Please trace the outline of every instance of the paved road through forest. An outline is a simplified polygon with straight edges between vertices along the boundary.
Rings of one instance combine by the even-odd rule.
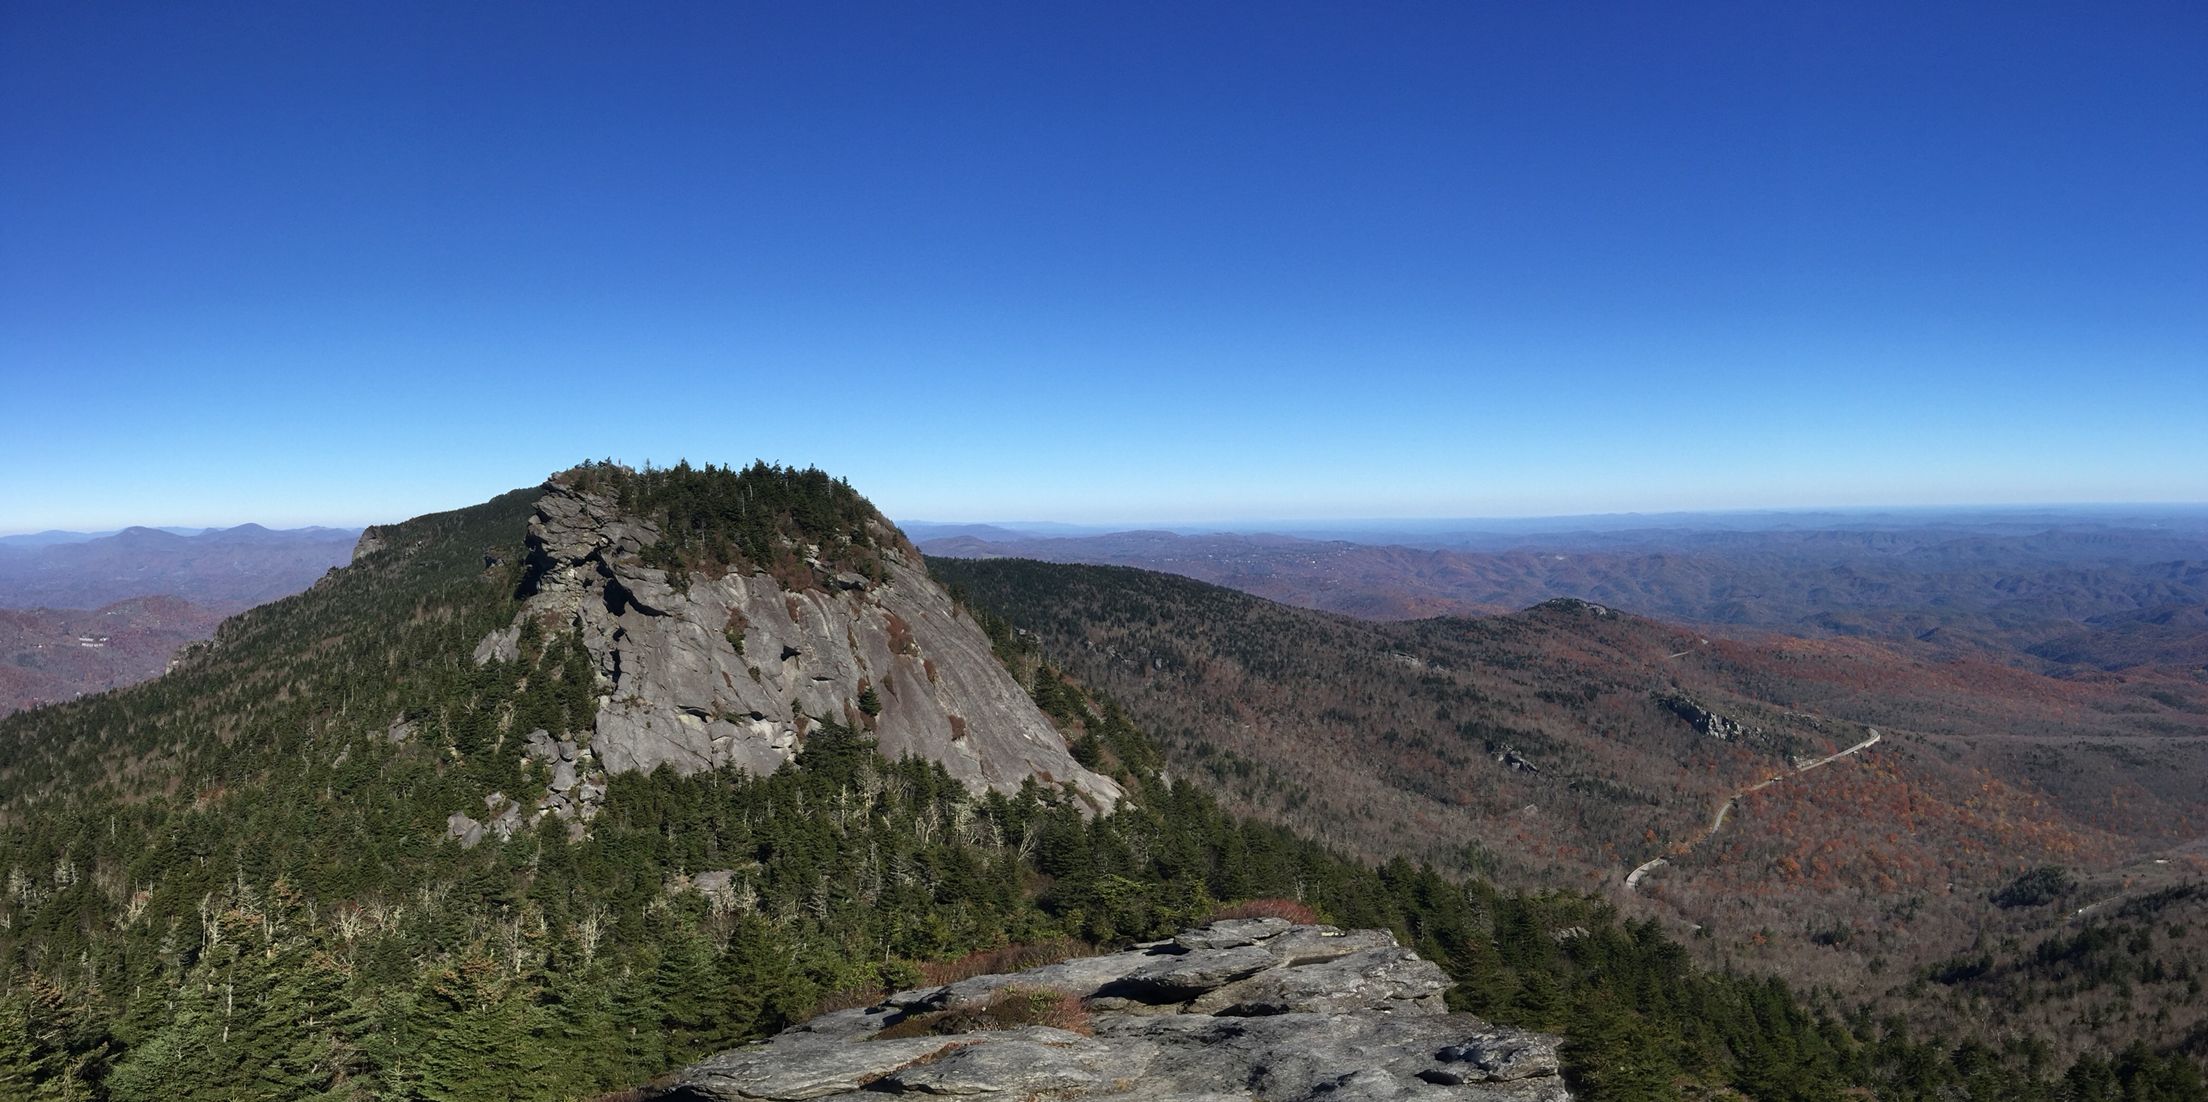
[[[1745,796],[1789,777],[1797,776],[1868,748],[1881,740],[1881,734],[1871,727],[1868,738],[1852,746],[1821,758],[1801,764],[1791,773],[1776,775],[1736,791],[1719,806],[1708,829],[1679,851],[1682,855],[1714,836],[1723,825],[1730,811],[1738,800]],[[1626,876],[1625,885],[1629,890],[1636,889],[1640,881],[1656,869],[1668,864],[1667,857],[1657,857],[1636,867]]]

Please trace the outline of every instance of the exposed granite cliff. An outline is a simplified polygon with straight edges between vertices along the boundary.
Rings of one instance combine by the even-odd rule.
[[[1702,734],[1726,742],[1764,743],[1769,741],[1768,733],[1706,708],[1691,698],[1675,692],[1655,695],[1656,701],[1690,724]]]
[[[590,769],[648,771],[664,764],[686,773],[727,765],[769,773],[796,756],[808,724],[821,718],[868,729],[885,757],[915,756],[939,763],[970,788],[1013,791],[1031,777],[1049,786],[1068,782],[1092,808],[1109,808],[1123,795],[1116,783],[1075,763],[1060,735],[996,659],[986,637],[903,550],[901,538],[882,539],[886,577],[879,581],[817,567],[810,585],[789,588],[766,573],[693,574],[682,580],[644,564],[642,552],[661,538],[653,522],[622,514],[611,499],[548,483],[528,529],[523,608],[512,625],[483,639],[475,660],[514,657],[523,620],[535,618],[550,631],[576,630],[596,667],[601,691],[595,727],[582,751],[546,741],[545,759],[580,763],[577,791],[552,795],[583,803]]]
[[[363,528],[350,557],[350,562],[356,563],[368,556],[385,549],[389,544],[389,536],[385,527],[372,525]]]
[[[1077,1098],[1092,1102],[1376,1102],[1380,1100],[1461,1099],[1467,1102],[1566,1102],[1572,1097],[1559,1075],[1557,1038],[1500,1027],[1442,1007],[1445,974],[1384,932],[1292,925],[1276,918],[1220,922],[1133,950],[892,995],[878,1006],[829,1013],[756,1045],[721,1053],[683,1070],[653,1096],[659,1102],[862,1102],[905,1093],[1044,1102]]]

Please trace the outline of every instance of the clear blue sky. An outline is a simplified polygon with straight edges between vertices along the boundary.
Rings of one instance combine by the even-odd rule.
[[[1,528],[380,521],[476,501],[586,457],[820,464],[905,518],[1195,519],[1481,515],[1812,505],[2208,500],[2208,4],[1028,4],[83,3],[25,0],[0,6]]]

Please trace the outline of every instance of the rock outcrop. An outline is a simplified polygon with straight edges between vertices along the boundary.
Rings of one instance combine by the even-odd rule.
[[[350,562],[356,563],[368,556],[385,549],[388,545],[388,537],[385,529],[380,526],[368,526],[363,529],[350,558]]]
[[[684,1070],[653,1096],[659,1102],[864,1102],[892,1094],[956,1095],[979,1100],[1119,1102],[1377,1102],[1381,1100],[1458,1099],[1468,1102],[1567,1102],[1571,1097],[1559,1074],[1557,1038],[1501,1027],[1443,1008],[1444,973],[1386,934],[1254,919],[1221,922],[1132,950],[891,995],[878,1006],[829,1013],[756,1045],[721,1053]]]
[[[478,663],[516,655],[522,621],[533,617],[549,631],[576,631],[597,669],[601,699],[587,747],[534,736],[530,751],[570,786],[556,789],[541,811],[570,815],[585,809],[593,772],[649,771],[663,764],[685,773],[730,765],[762,774],[795,758],[810,723],[825,719],[867,729],[885,757],[915,756],[939,763],[970,789],[1012,791],[1031,778],[1049,786],[1068,784],[1093,809],[1109,808],[1123,795],[1113,780],[1082,768],[1027,693],[997,661],[986,637],[906,553],[886,522],[880,521],[886,576],[881,581],[817,566],[811,585],[787,586],[765,572],[675,578],[644,563],[643,552],[661,538],[652,521],[622,514],[613,501],[554,482],[547,485],[528,530],[523,608],[512,625],[483,639],[475,654]]]
[[[605,789],[598,775],[591,773],[592,754],[572,740],[555,739],[541,728],[524,737],[524,752],[529,759],[543,763],[549,774],[546,793],[536,806],[536,815],[551,814],[571,824],[571,837],[581,837],[582,825],[593,819],[604,799]],[[447,835],[470,849],[489,835],[505,842],[524,826],[524,808],[502,793],[493,792],[484,797],[487,819],[479,821],[464,813],[454,812],[447,819]]]
[[[1690,698],[1678,693],[1666,693],[1655,697],[1659,703],[1695,727],[1698,732],[1721,741],[1766,744],[1771,741],[1770,735],[1763,729],[1747,725],[1706,708]]]

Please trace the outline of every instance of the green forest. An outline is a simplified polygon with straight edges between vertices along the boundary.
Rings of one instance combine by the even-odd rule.
[[[925,966],[982,950],[1066,940],[1104,949],[1170,933],[1242,900],[1294,899],[1336,925],[1387,927],[1458,979],[1452,1005],[1507,1023],[1565,1033],[1567,1072],[1580,1096],[1598,1101],[1743,1096],[1761,1101],[1849,1098],[2162,1102],[2208,1098],[2197,1066],[2182,1055],[2134,1049],[2056,1066],[2030,1037],[1997,1049],[1912,1036],[1897,1023],[1823,1011],[1776,981],[1702,970],[1651,924],[1623,922],[1605,902],[1578,893],[1503,891],[1457,868],[1355,862],[1284,829],[1229,816],[1203,788],[1163,781],[1159,749],[1107,700],[1060,675],[997,623],[999,650],[1090,765],[1116,773],[1137,795],[1113,815],[1086,817],[1058,790],[974,795],[931,764],[885,761],[859,732],[818,720],[794,766],[772,774],[616,775],[587,833],[556,820],[468,849],[445,835],[446,816],[543,784],[516,745],[534,727],[587,737],[592,706],[581,643],[554,632],[530,636],[516,662],[473,663],[475,641],[513,619],[533,489],[383,530],[384,546],[305,593],[240,616],[158,682],[0,719],[0,1096],[36,1100],[578,1100],[639,1085],[707,1053],[922,980]],[[841,482],[776,468],[626,474],[593,465],[572,477],[658,520],[681,569],[794,561],[803,545],[845,570],[878,563],[877,514]]]
[[[713,465],[693,466],[684,460],[669,468],[631,468],[609,460],[584,463],[556,477],[576,490],[610,498],[624,514],[649,520],[659,527],[661,538],[644,552],[648,563],[682,576],[693,570],[719,573],[735,568],[761,568],[802,589],[812,580],[803,570],[807,557],[829,569],[850,570],[878,580],[883,568],[879,550],[885,539],[901,543],[902,538],[849,483],[815,468],[801,469],[757,462],[741,470]]]

